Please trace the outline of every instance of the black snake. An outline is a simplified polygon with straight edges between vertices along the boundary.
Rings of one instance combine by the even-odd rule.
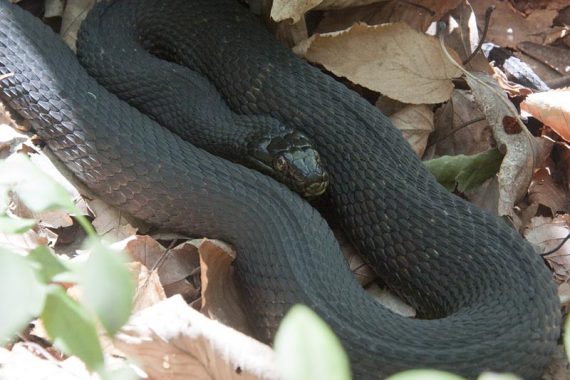
[[[448,193],[430,175],[388,119],[359,96],[296,57],[274,40],[253,16],[232,0],[127,0],[114,3],[115,12],[147,22],[145,40],[209,78],[236,113],[266,114],[306,133],[315,143],[331,176],[328,196],[349,236],[390,287],[416,307],[424,319],[409,319],[394,314],[365,295],[350,273],[329,227],[314,209],[283,186],[255,172],[219,159],[185,142],[106,91],[85,72],[69,49],[40,23],[6,0],[0,0],[0,78],[0,98],[23,116],[31,120],[38,134],[75,175],[103,198],[132,215],[162,227],[228,241],[236,247],[235,273],[251,324],[260,339],[270,342],[283,315],[293,303],[307,303],[333,327],[349,354],[356,379],[380,378],[405,368],[424,367],[447,369],[473,378],[483,370],[507,371],[536,379],[544,369],[559,337],[560,315],[556,292],[549,272],[531,246],[501,220]],[[103,3],[96,8],[100,11],[111,3]]]

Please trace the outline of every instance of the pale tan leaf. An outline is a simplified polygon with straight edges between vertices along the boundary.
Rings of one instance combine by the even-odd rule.
[[[415,317],[416,313],[415,309],[410,306],[395,294],[386,289],[381,289],[378,285],[374,284],[365,290],[369,294],[378,302],[395,313],[407,317]]]
[[[249,330],[245,315],[241,306],[236,286],[233,280],[233,269],[231,265],[236,256],[235,252],[229,245],[217,240],[202,239],[193,242],[197,246],[200,258],[202,293],[202,303],[201,312],[210,317],[249,335]]]
[[[435,39],[418,32],[401,23],[371,26],[359,23],[344,31],[315,35],[295,47],[294,51],[312,62],[319,63],[338,76],[346,77],[351,81],[405,103],[418,104],[443,102],[449,98],[453,87],[451,79],[460,75],[461,71],[447,59]]]
[[[276,21],[281,21],[291,19],[293,23],[297,23],[301,18],[304,14],[304,13],[320,4],[324,0],[274,0],[273,5],[271,9],[271,18]]]
[[[565,89],[553,90],[529,95],[521,105],[521,109],[526,111],[552,129],[565,140],[570,141],[570,87]]]
[[[567,213],[562,215],[558,215],[554,218],[540,217],[532,218],[531,223],[525,231],[525,235],[526,239],[546,252],[558,247],[563,240],[570,232],[570,217]],[[553,270],[556,278],[560,283],[570,280],[570,243],[568,242],[561,246],[557,251],[545,256],[545,259],[549,264]]]
[[[279,379],[275,367],[275,357],[271,348],[249,337],[218,322],[211,320],[189,307],[181,296],[174,296],[152,307],[146,309],[134,315],[115,340],[115,345],[129,356],[135,358],[152,379],[188,379],[190,373],[193,380],[235,380]]]
[[[404,137],[412,147],[418,156],[422,157],[426,147],[428,138],[434,127],[434,114],[430,107],[426,105],[410,105],[390,116],[390,118],[395,126],[401,131]]]
[[[92,224],[95,229],[100,236],[104,236],[112,241],[118,241],[134,235],[137,231],[136,227],[132,226],[129,217],[117,209],[111,206],[99,199],[94,199],[87,202],[95,217]]]
[[[466,76],[466,80],[473,92],[475,98],[493,129],[493,133],[499,149],[505,155],[498,175],[500,196],[498,206],[498,214],[513,217],[513,208],[516,202],[522,198],[526,193],[531,180],[534,169],[541,164],[537,145],[534,138],[526,128],[520,119],[516,109],[494,79],[486,74],[474,72]]]
[[[95,0],[75,0],[73,1],[67,1],[65,9],[62,16],[61,34],[63,39],[70,48],[75,51],[75,48],[77,36],[81,23],[95,3]]]
[[[132,262],[127,264],[130,272],[135,279],[136,289],[133,304],[133,313],[150,307],[158,303],[167,298],[166,296],[158,275],[156,271],[151,271],[145,266],[139,262]]]

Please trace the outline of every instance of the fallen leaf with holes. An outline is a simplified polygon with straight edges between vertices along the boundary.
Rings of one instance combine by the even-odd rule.
[[[337,76],[346,77],[351,81],[400,101],[413,104],[431,104],[446,101],[450,97],[453,87],[451,79],[461,75],[461,71],[446,58],[436,39],[416,31],[402,23],[369,26],[364,24],[357,24],[344,31],[324,34],[315,34],[295,47],[293,51],[312,62],[320,64]]]
[[[174,296],[154,306],[135,314],[117,336],[114,342],[119,349],[137,360],[151,379],[187,379],[189,373],[195,380],[253,380],[262,379],[266,380],[279,379],[275,367],[275,355],[271,348],[231,328],[210,319],[188,306],[181,296]]]
[[[570,232],[570,215],[566,214],[556,216],[555,218],[537,217],[531,219],[531,223],[526,229],[524,234],[527,240],[535,245],[541,247],[543,252],[547,252],[558,247],[563,240]],[[556,279],[561,283],[570,280],[570,242],[565,242],[557,251],[545,256],[545,260],[549,263],[555,274]]]
[[[409,105],[389,117],[391,119],[395,127],[401,131],[404,137],[412,147],[418,156],[422,157],[427,145],[427,142],[430,134],[434,128],[434,114],[430,107],[426,105]]]
[[[570,141],[570,88],[553,90],[529,95],[521,105],[521,109],[526,111],[552,129],[565,140]]]
[[[513,209],[516,202],[526,194],[535,168],[541,165],[542,154],[535,139],[521,122],[516,109],[494,79],[486,74],[476,72],[466,75],[466,80],[472,91],[475,98],[493,129],[493,133],[499,149],[505,155],[498,175],[500,196],[498,204],[498,214],[516,218]],[[516,128],[512,127],[513,121]]]

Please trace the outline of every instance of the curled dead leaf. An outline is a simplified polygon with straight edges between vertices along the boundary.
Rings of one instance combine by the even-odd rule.
[[[500,151],[505,154],[498,177],[499,181],[499,193],[498,214],[515,217],[513,210],[514,204],[526,194],[535,168],[541,164],[542,158],[535,139],[522,123],[514,106],[494,79],[486,74],[474,72],[466,76],[466,80],[473,92],[475,98],[493,129],[493,134]],[[509,127],[506,131],[504,124],[505,117],[508,118]]]
[[[236,256],[235,252],[229,245],[217,240],[204,239],[192,241],[198,249],[200,259],[202,290],[202,303],[201,312],[213,319],[217,320],[242,332],[249,333],[249,328],[247,322],[246,317],[240,304],[236,286],[233,281],[233,268],[231,265]]]
[[[438,103],[449,99],[453,88],[451,79],[457,77],[461,74],[460,70],[447,59],[434,38],[418,32],[402,23],[374,26],[357,24],[344,31],[324,34],[316,34],[296,46],[293,51],[313,62],[320,64],[338,76],[346,77],[351,81],[400,101],[413,104]]]
[[[570,87],[565,89],[553,90],[529,95],[521,105],[521,109],[526,111],[546,125],[553,129],[556,133],[567,141],[570,141]]]

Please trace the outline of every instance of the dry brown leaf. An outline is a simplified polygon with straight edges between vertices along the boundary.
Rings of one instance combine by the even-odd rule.
[[[531,223],[526,230],[524,235],[528,241],[542,248],[545,252],[556,248],[568,234],[570,231],[570,217],[567,213],[563,215],[559,215],[554,218],[538,217],[532,218]],[[546,256],[545,259],[552,268],[555,274],[556,278],[560,283],[570,280],[570,244],[566,243],[555,252]]]
[[[441,19],[445,14],[454,9],[460,4],[462,0],[420,0],[412,2],[404,2],[400,0],[392,0],[384,7],[376,17],[385,20],[382,22],[402,22],[407,24],[416,30],[422,32],[426,32],[432,23]]]
[[[373,3],[373,4],[345,9],[327,11],[317,27],[316,32],[322,33],[343,30],[358,22],[363,22],[369,25],[377,25],[387,23],[393,23],[402,22],[407,24],[414,29],[423,32],[427,31],[429,25],[434,21],[438,20],[446,13],[456,7],[461,0],[446,0],[442,1],[432,0],[419,0],[412,3],[404,2],[397,0],[391,0],[385,3]]]
[[[434,115],[432,109],[426,105],[410,105],[390,116],[390,118],[395,126],[401,131],[404,137],[412,147],[418,156],[422,157],[424,153],[430,133],[434,130]]]
[[[275,21],[281,21],[291,19],[293,23],[297,23],[304,15],[307,11],[315,7],[324,0],[274,0],[271,10],[271,18]]]
[[[493,133],[500,151],[505,154],[498,176],[500,196],[498,206],[498,214],[515,217],[513,210],[514,204],[526,194],[535,168],[541,164],[540,153],[534,138],[526,128],[520,119],[516,109],[494,79],[486,74],[474,72],[466,76],[466,80],[474,94],[475,98],[493,129]]]
[[[445,155],[456,155],[460,154],[469,155],[475,154],[490,149],[494,143],[491,130],[486,119],[474,122],[472,121],[485,117],[475,101],[471,92],[464,90],[454,90],[451,99],[441,107],[436,110],[434,117],[435,131],[430,137],[430,145],[427,149],[424,159]]]
[[[189,276],[199,265],[199,260],[196,248],[188,242],[183,243],[168,250],[168,254],[164,257],[167,251],[167,249],[150,236],[144,235],[136,235],[127,238],[117,244],[117,246],[123,249],[136,261],[138,261],[150,269],[155,269],[159,261],[162,260],[156,269],[160,278],[162,285],[166,286],[185,278]]]
[[[139,262],[132,262],[127,264],[131,274],[135,279],[136,286],[133,304],[133,313],[134,313],[152,306],[162,301],[167,298],[156,271],[151,271],[145,266]]]
[[[521,96],[525,96],[532,93],[532,90],[522,85],[512,82],[508,79],[506,74],[497,67],[492,66],[493,76],[497,81],[500,87],[508,93],[512,97]]]
[[[70,48],[75,51],[77,36],[81,23],[95,3],[95,0],[76,0],[72,1],[67,1],[65,9],[62,16],[61,34],[63,39]]]
[[[558,12],[552,9],[534,10],[530,14],[526,15],[514,9],[511,5],[509,1],[501,1],[497,0],[487,1],[479,1],[470,1],[477,15],[479,25],[484,25],[484,16],[486,8],[492,5],[496,7],[492,15],[486,39],[500,46],[512,48],[516,48],[517,44],[523,41],[530,41],[538,43],[542,43],[546,35],[551,32],[552,21],[557,16]]]
[[[542,378],[543,379],[561,380],[565,380],[570,379],[570,363],[564,348],[561,344],[556,347],[551,362],[548,366]]]
[[[64,10],[65,2],[64,0],[45,0],[44,5],[45,10],[44,13],[43,17],[45,18],[58,17],[62,16]]]
[[[315,8],[320,9],[342,9],[352,7],[367,5],[374,3],[384,2],[388,0],[322,0],[320,4]]]
[[[448,26],[448,35],[445,36],[445,42],[447,46],[455,50],[464,62],[469,56],[470,58],[465,67],[468,71],[475,71],[486,72],[492,75],[492,70],[485,56],[480,50],[473,56],[471,56],[479,44],[480,40],[479,30],[475,14],[470,4],[466,1],[461,1],[458,7],[453,10],[449,15],[447,22]]]
[[[135,358],[152,379],[188,379],[189,373],[194,380],[237,380],[278,379],[275,363],[275,357],[271,348],[239,332],[210,319],[189,307],[181,296],[174,296],[154,306],[135,314],[115,339],[115,345],[129,356]]]
[[[200,256],[201,277],[202,287],[202,306],[200,311],[211,318],[221,322],[238,330],[249,335],[250,333],[246,318],[240,303],[236,287],[233,281],[233,270],[232,263],[236,256],[235,252],[229,245],[217,240],[203,239],[195,242]]]
[[[95,217],[92,224],[99,236],[103,236],[113,241],[119,241],[133,235],[137,232],[137,228],[131,225],[129,218],[119,210],[109,205],[100,199],[96,198],[87,202]]]
[[[570,141],[570,87],[565,89],[553,90],[529,95],[521,105],[521,109],[526,111],[552,129],[565,140]]]
[[[551,174],[551,170],[547,168],[542,168],[534,173],[532,181],[529,188],[529,201],[537,203],[549,208],[554,216],[559,212],[564,212],[568,213],[570,210],[568,209],[569,201],[566,193],[562,187],[555,182]]]
[[[546,35],[544,43],[546,45],[552,45],[556,43],[559,39],[563,39],[566,37],[570,36],[570,26],[556,26],[554,27],[553,27],[551,32]]]
[[[297,23],[304,15],[308,11],[314,8],[321,9],[334,9],[360,6],[378,2],[387,1],[385,0],[274,0],[271,10],[271,19],[278,21],[282,21],[290,19],[293,23]]]
[[[412,104],[437,103],[447,100],[453,88],[451,79],[460,75],[460,71],[446,58],[436,40],[412,29],[404,24],[398,23],[379,26],[370,26],[363,24],[357,24],[342,32],[314,35],[294,48],[295,52],[313,62],[320,64],[338,76],[346,77],[353,82],[403,102]]]

